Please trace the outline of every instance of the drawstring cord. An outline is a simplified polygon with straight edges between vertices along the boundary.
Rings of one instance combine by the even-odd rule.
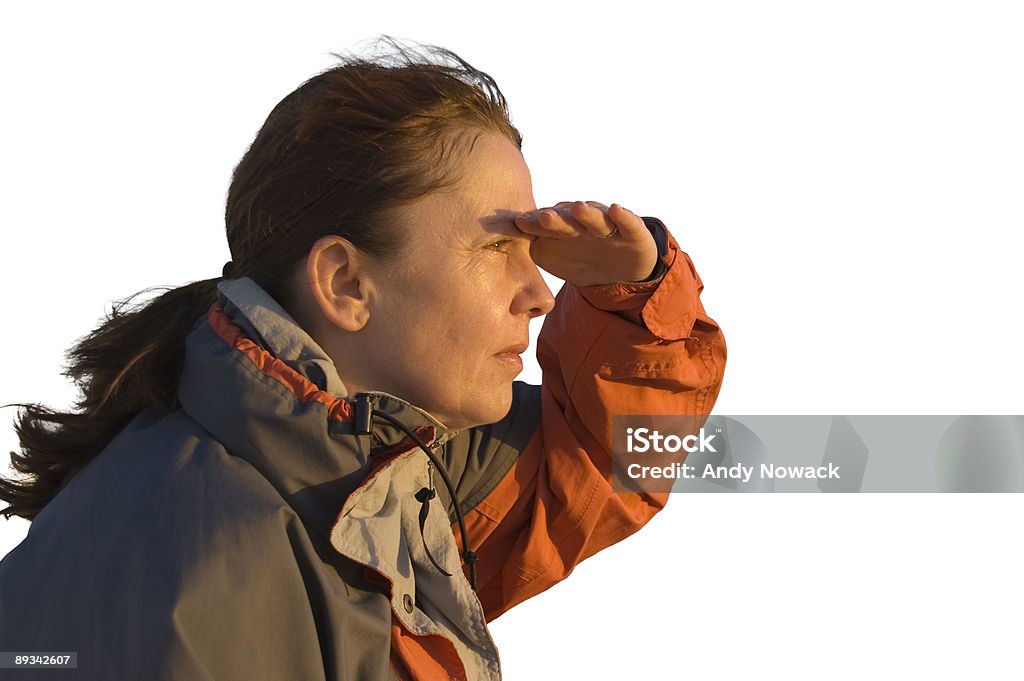
[[[429,502],[437,495],[433,487],[432,470],[436,468],[450,496],[456,515],[463,547],[462,558],[469,567],[471,585],[475,592],[477,585],[477,574],[476,569],[477,555],[469,549],[469,539],[462,512],[452,483],[444,468],[423,440],[395,417],[384,412],[373,411],[368,395],[364,393],[356,397],[356,428],[367,435],[371,430],[370,426],[373,416],[384,419],[405,433],[427,456],[430,463],[430,487],[421,489],[416,495],[416,499],[422,504],[419,515],[419,526],[427,555],[432,564],[442,573],[450,577],[450,573],[441,568],[430,552],[423,532],[429,509]]]

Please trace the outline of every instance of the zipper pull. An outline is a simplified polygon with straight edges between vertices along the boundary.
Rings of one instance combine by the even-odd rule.
[[[428,462],[428,481],[429,487],[422,488],[416,493],[415,498],[421,505],[418,517],[420,531],[425,554],[429,560],[437,570],[446,576],[451,577],[453,574],[443,569],[435,559],[431,553],[424,534],[425,523],[428,516],[430,507],[429,502],[436,497],[433,481],[433,472],[434,468],[432,462]]]

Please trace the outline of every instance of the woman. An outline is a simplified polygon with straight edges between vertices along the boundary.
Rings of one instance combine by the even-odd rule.
[[[563,579],[578,562],[639,529],[666,501],[666,494],[616,494],[611,488],[610,419],[613,414],[708,414],[720,389],[725,359],[723,335],[700,305],[701,280],[659,221],[593,202],[566,202],[539,211],[503,96],[490,78],[447,51],[397,48],[389,58],[350,59],[308,81],[278,104],[235,170],[227,201],[227,234],[232,256],[221,277],[171,290],[142,308],[121,309],[71,351],[71,374],[84,390],[79,412],[62,413],[24,404],[18,426],[23,451],[12,460],[21,479],[0,481],[6,512],[35,520],[27,538],[0,563],[0,651],[77,651],[79,679],[269,679],[500,678],[498,656],[485,622]],[[513,383],[527,345],[529,319],[548,313],[538,343],[543,385]],[[554,300],[536,266],[568,282]]]

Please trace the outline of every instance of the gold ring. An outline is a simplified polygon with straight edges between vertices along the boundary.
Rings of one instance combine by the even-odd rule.
[[[618,233],[619,229],[617,225],[615,225],[609,234],[602,236],[596,237],[602,239],[607,239],[612,237],[616,234]]]

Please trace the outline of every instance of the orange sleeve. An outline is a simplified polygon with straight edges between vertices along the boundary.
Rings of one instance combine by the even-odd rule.
[[[708,415],[716,399],[723,379],[727,345],[717,324],[707,316],[699,299],[703,285],[689,257],[670,238],[666,272],[661,281],[643,284],[618,284],[580,289],[566,283],[538,338],[538,357],[543,371],[540,423],[524,449],[497,486],[465,516],[472,549],[478,553],[478,593],[489,620],[565,578],[580,561],[634,533],[667,503],[668,493],[613,493],[611,481],[611,416],[630,414],[673,414]]]

